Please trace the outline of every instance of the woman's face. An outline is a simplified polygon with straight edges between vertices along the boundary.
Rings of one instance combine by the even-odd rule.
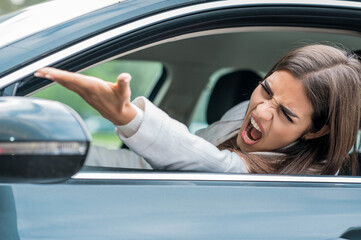
[[[245,120],[237,137],[237,143],[243,152],[269,151],[281,148],[288,145],[304,135],[311,125],[311,117],[313,110],[310,102],[306,95],[302,82],[297,79],[288,71],[281,70],[275,72],[266,79],[253,91]]]

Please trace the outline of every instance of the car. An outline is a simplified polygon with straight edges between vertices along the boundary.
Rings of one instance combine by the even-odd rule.
[[[192,133],[220,118],[225,111],[239,101],[247,100],[252,89],[279,58],[289,50],[308,43],[324,43],[341,46],[357,53],[361,50],[361,3],[357,1],[224,0],[220,1],[186,0],[126,0],[79,0],[75,1],[51,1],[0,17],[0,116],[7,121],[1,121],[3,133],[10,130],[22,134],[28,130],[27,139],[0,137],[0,192],[0,239],[15,240],[50,239],[88,240],[109,239],[352,239],[361,239],[361,176],[311,176],[193,172],[155,170],[118,166],[113,153],[127,149],[115,135],[111,124],[73,94],[48,80],[32,75],[40,68],[49,66],[99,77],[113,82],[119,72],[127,71],[132,74],[132,98],[144,95],[171,116],[188,126]],[[23,155],[6,153],[5,149],[12,149],[18,141],[26,145],[42,142],[47,153],[51,142],[79,142],[81,146],[75,158],[69,158],[68,144],[65,151],[51,152],[61,164],[53,164],[55,158],[41,158],[30,151]],[[81,138],[67,133],[63,139],[51,134],[63,125],[62,131],[69,132],[61,118],[69,115]],[[87,155],[91,134],[93,139],[90,148],[107,148],[111,154],[90,163]],[[24,121],[19,121],[14,112],[24,112],[34,108],[35,104],[43,105],[45,116],[34,110]],[[33,129],[41,129],[49,125],[44,134],[48,139],[37,139]],[[49,115],[56,115],[46,124],[40,122]],[[65,162],[69,168],[61,170]],[[76,110],[76,114],[64,104]]]

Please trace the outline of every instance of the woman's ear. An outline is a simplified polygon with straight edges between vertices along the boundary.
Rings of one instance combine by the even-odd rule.
[[[326,125],[324,125],[319,131],[315,132],[309,132],[305,134],[302,138],[302,139],[307,140],[321,137],[329,133],[329,127]]]

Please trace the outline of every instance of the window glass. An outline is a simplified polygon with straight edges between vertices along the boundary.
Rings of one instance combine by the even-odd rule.
[[[121,146],[121,142],[114,132],[114,127],[112,123],[105,119],[94,109],[76,94],[57,84],[51,86],[32,95],[34,97],[50,99],[65,103],[77,111],[84,120],[88,128],[92,135],[92,144],[105,147],[112,149],[116,149]],[[152,90],[162,74],[163,66],[160,62],[139,61],[117,60],[112,60],[89,69],[81,73],[88,75],[101,78],[103,80],[115,82],[118,75],[123,72],[129,72],[132,76],[132,81],[130,82],[132,93],[132,99],[138,96],[149,96]]]
[[[232,68],[224,68],[217,71],[211,75],[209,80],[206,86],[203,90],[199,98],[192,114],[191,120],[189,126],[189,131],[193,133],[195,133],[200,129],[208,127],[207,117],[207,108],[210,96],[216,83],[221,76],[227,73],[234,71],[234,69]]]
[[[13,96],[14,89],[16,88],[17,84],[18,83],[13,83],[15,84],[12,84],[9,86],[1,90],[0,91],[0,96]]]

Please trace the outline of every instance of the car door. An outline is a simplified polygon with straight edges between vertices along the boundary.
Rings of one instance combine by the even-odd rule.
[[[4,226],[9,226],[6,239],[138,239],[336,239],[342,236],[348,239],[357,239],[361,218],[361,179],[356,176],[299,176],[163,171],[97,164],[85,166],[81,171],[66,182],[54,184],[1,184],[6,200],[0,201],[4,209],[9,209]],[[207,97],[221,74],[239,69],[252,69],[262,75],[284,51],[300,41],[329,41],[356,50],[361,48],[360,30],[361,4],[354,2],[342,1],[313,3],[309,1],[286,2],[238,1],[177,1],[170,3],[163,1],[153,1],[149,4],[138,1],[126,1],[84,18],[84,29],[78,31],[82,38],[75,39],[68,35],[60,44],[49,36],[43,50],[30,53],[19,61],[15,59],[16,53],[10,56],[9,64],[3,66],[0,84],[1,95],[33,96],[42,97],[42,89],[51,82],[32,76],[39,67],[52,66],[72,71],[85,71],[89,74],[109,71],[108,64],[115,62],[116,68],[122,68],[130,62],[138,69],[144,69],[144,63],[155,63],[157,75],[150,71],[137,71],[140,86],[148,86],[145,91],[139,91],[139,95],[145,95],[171,116],[189,126],[201,123],[205,126],[204,112],[207,107]],[[38,35],[48,34],[56,36],[69,27],[66,23],[27,38],[34,41]],[[107,26],[90,33],[87,23],[107,17]],[[17,48],[28,43],[25,39],[18,42]],[[138,13],[135,17],[128,14],[127,9]],[[120,142],[114,151],[128,151],[123,148],[119,149]],[[149,74],[153,76],[152,81],[147,81]],[[109,12],[115,17],[109,21]]]

